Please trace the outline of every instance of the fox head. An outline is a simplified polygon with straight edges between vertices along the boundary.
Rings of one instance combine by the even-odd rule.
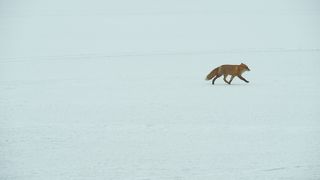
[[[246,64],[242,63],[239,65],[243,67],[245,71],[250,71],[250,70]]]

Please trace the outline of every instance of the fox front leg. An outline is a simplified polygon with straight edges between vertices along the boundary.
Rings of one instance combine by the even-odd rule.
[[[247,83],[249,83],[249,81],[244,78],[240,75],[238,75],[239,78]]]

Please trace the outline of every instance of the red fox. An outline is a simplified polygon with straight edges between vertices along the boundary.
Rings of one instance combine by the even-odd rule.
[[[213,77],[212,84],[214,84],[215,80],[221,76],[223,75],[224,77],[224,81],[229,84],[231,84],[232,81],[235,76],[239,77],[239,78],[247,83],[249,83],[250,82],[245,79],[240,75],[246,71],[250,71],[250,70],[247,65],[246,65],[242,63],[239,65],[223,65],[214,69],[207,75],[206,80],[211,80]],[[226,79],[228,75],[231,75],[231,77],[229,81],[226,80]]]

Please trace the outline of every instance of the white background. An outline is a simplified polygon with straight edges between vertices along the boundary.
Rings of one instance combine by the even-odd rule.
[[[316,1],[237,1],[175,0],[153,1],[149,0],[93,1],[36,1],[0,0],[0,179],[31,180],[68,179],[128,179],[133,180],[162,179],[241,179],[245,180],[270,179],[306,179],[315,180],[320,178],[320,145],[319,98],[320,82],[318,78],[320,67],[320,4]],[[252,71],[243,74],[250,84],[235,78],[232,85],[226,84],[219,78],[214,86],[204,78],[212,69],[222,64],[239,64],[246,63]]]

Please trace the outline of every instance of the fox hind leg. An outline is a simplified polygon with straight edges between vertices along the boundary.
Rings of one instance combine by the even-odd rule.
[[[235,76],[233,75],[232,75],[228,83],[228,84],[232,84],[231,83]]]
[[[221,75],[216,75],[216,77],[212,80],[212,84],[214,84],[215,80],[219,78]]]
[[[229,83],[226,79],[228,75],[224,75],[224,76],[223,80],[227,83],[229,84]]]

